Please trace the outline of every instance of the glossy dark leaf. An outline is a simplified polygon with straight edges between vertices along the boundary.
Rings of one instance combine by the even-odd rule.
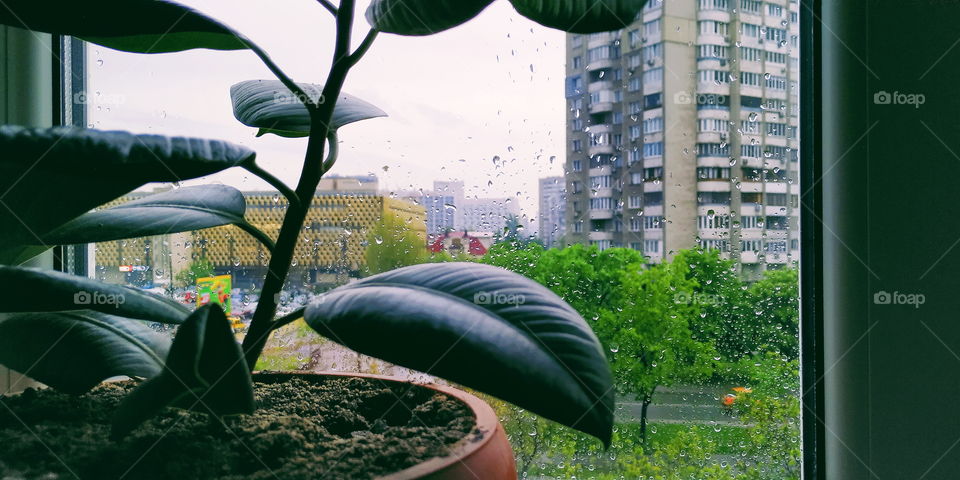
[[[411,266],[377,275],[340,287],[321,296],[306,309],[305,320],[320,334],[362,353],[441,377],[496,396],[541,415],[595,436],[609,444],[613,422],[613,394],[611,373],[599,342],[582,317],[561,299],[540,284],[509,271],[487,265],[452,262]]]
[[[311,121],[307,108],[278,80],[251,80],[234,84],[230,90],[235,116],[244,125],[259,128],[258,136],[270,133],[286,137],[304,137],[309,135]],[[330,125],[335,130],[347,124],[371,118],[387,116],[385,112],[373,105],[349,94],[342,93],[335,107]],[[315,101],[322,96],[323,85],[301,83],[297,84]]]
[[[544,26],[573,33],[593,33],[619,30],[631,24],[641,12],[647,0],[510,0],[516,10],[524,16]]]
[[[170,344],[169,339],[153,331],[142,322],[88,310],[71,312],[56,312],[16,314],[0,320],[0,364],[22,373],[55,389],[72,394],[85,393],[103,380],[117,376],[152,377],[160,372]]]
[[[243,194],[234,188],[223,185],[206,185],[191,187],[185,187],[149,196],[110,208],[85,214],[42,236],[45,244],[67,244],[90,243],[121,239],[190,231],[230,224],[242,223],[246,205]]]
[[[255,407],[254,402],[252,380],[241,351],[228,320],[218,304],[208,304],[194,312],[179,328],[161,374],[143,383],[122,402],[114,418],[112,433],[114,438],[122,437],[166,406],[176,406],[204,411],[217,416],[232,414],[252,413]]]
[[[248,48],[244,38],[228,27],[188,7],[174,2],[158,0],[96,0],[74,1],[24,0],[5,0],[4,8],[0,8],[0,24],[44,32],[73,36],[114,49],[138,53],[158,53],[179,51],[197,48],[231,50]]]
[[[0,264],[9,264],[22,258],[24,252],[44,244],[42,236],[60,225],[149,182],[175,182],[207,175],[254,159],[254,153],[247,148],[222,141],[154,135],[135,135],[127,132],[64,128],[35,129],[13,126],[1,126],[0,134],[0,190],[3,194],[4,207],[0,209]]]
[[[371,26],[380,31],[403,35],[420,36],[433,34],[463,24],[477,15],[494,0],[373,0],[366,12],[366,17]]]
[[[44,269],[4,266],[0,265],[0,313],[24,312],[47,312],[77,310],[92,310],[119,316],[170,324],[181,324],[191,314],[189,309],[173,300],[128,287],[100,282],[92,279]]]

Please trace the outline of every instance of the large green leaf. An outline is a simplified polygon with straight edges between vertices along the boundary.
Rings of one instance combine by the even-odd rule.
[[[205,185],[177,189],[149,196],[110,208],[85,214],[57,228],[42,237],[45,244],[69,244],[88,243],[189,231],[230,224],[242,223],[246,205],[243,194],[234,188],[223,185]]]
[[[104,283],[92,279],[44,269],[4,266],[0,265],[0,313],[22,312],[48,312],[78,310],[92,310],[119,316],[170,324],[181,324],[188,316],[191,310],[173,300],[124,286]]]
[[[592,33],[610,31],[621,29],[631,24],[641,12],[647,0],[510,0],[516,10],[524,16],[542,25],[552,28],[574,33]]]
[[[373,0],[366,12],[366,18],[372,27],[381,31],[395,34],[417,36],[430,35],[463,24],[477,15],[494,0]]]
[[[233,30],[190,8],[174,2],[159,0],[96,0],[74,1],[26,0],[4,0],[4,8],[0,8],[0,24],[44,32],[73,36],[114,49],[138,53],[158,53],[179,51],[197,48],[231,50],[248,48],[244,38]]]
[[[582,317],[561,299],[538,283],[506,270],[486,265],[452,262],[411,266],[373,276],[330,291],[313,302],[306,310],[305,319],[320,334],[362,353],[441,377],[496,396],[539,414],[595,436],[608,444],[612,435],[613,415],[613,393],[611,373],[599,342]]]
[[[244,125],[259,128],[258,136],[268,133],[286,137],[303,137],[309,135],[311,120],[307,109],[299,99],[278,80],[248,80],[233,85],[230,90],[235,116]],[[387,116],[385,112],[373,105],[349,94],[341,93],[331,118],[330,127],[335,130],[347,124],[371,118]],[[298,83],[299,87],[314,100],[322,98],[323,85]]]
[[[0,125],[0,213],[0,264],[9,264],[20,258],[30,246],[43,245],[43,235],[72,219],[149,182],[173,182],[207,175],[254,159],[254,152],[244,147],[222,141],[154,135],[135,135],[127,132],[90,130],[62,127],[39,129]]]
[[[252,413],[255,407],[251,375],[243,359],[242,351],[234,336],[231,326],[222,309],[216,304],[208,304],[194,312],[178,330],[161,374],[144,382],[122,402],[114,417],[112,434],[116,439],[121,437],[168,405],[195,409],[219,416],[231,414]]]
[[[170,342],[167,338],[155,332],[141,322],[93,311],[22,313],[0,320],[0,364],[22,373],[60,391],[73,394],[85,393],[105,379],[121,375],[143,377],[150,377],[160,373]]]

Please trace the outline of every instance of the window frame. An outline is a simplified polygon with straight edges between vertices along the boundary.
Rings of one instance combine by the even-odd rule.
[[[819,129],[822,112],[821,103],[822,87],[821,83],[822,61],[817,53],[822,45],[821,2],[814,0],[799,0],[800,96],[799,184],[812,186],[801,196],[800,228],[800,283],[801,409],[802,471],[804,479],[821,479],[825,468],[825,428],[822,422],[825,406],[819,376],[823,369],[823,278],[821,261],[823,252],[823,229],[818,220],[823,214],[823,188],[817,181],[817,172],[822,171],[822,160],[815,153],[821,150],[823,136]],[[53,82],[54,107],[51,113],[56,125],[86,126],[86,106],[77,101],[75,94],[86,89],[85,44],[81,40],[53,35],[52,40],[55,47],[49,54],[54,69]],[[54,269],[85,276],[89,269],[86,245],[54,246]],[[574,221],[573,230],[582,233],[582,224]],[[789,42],[795,47],[792,35]]]

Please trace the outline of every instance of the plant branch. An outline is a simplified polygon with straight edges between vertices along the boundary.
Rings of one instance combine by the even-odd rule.
[[[332,4],[329,0],[318,0],[319,3],[325,8],[333,15],[336,17],[338,14],[338,8]]]
[[[379,32],[374,29],[370,29],[361,44],[349,57],[349,61],[351,67],[357,63],[369,49]]]
[[[300,178],[296,191],[297,196],[302,200],[297,208],[288,209],[278,236],[277,247],[272,255],[257,307],[242,346],[248,367],[252,371],[272,330],[277,305],[276,296],[282,290],[298,240],[318,185],[323,173],[325,144],[331,130],[330,123],[337,100],[351,66],[349,51],[351,39],[355,0],[343,0],[337,14],[337,36],[333,60],[321,98],[334,100],[318,104],[308,104],[311,120],[311,127],[307,148]]]
[[[272,326],[272,330],[276,330],[281,328],[299,319],[304,317],[305,312],[305,308],[300,308],[279,318],[274,321]]]
[[[324,161],[322,167],[322,175],[329,171],[335,163],[338,157],[339,149],[337,132],[335,130],[331,130],[328,134],[327,138],[328,146],[328,152],[327,157]]]
[[[261,60],[267,67],[296,97],[299,101],[309,108],[315,104],[309,95],[286,74],[270,57],[264,50],[250,40],[244,38],[243,40],[247,45]]]
[[[253,162],[242,165],[246,170],[264,180],[276,189],[286,197],[292,209],[293,208],[299,208],[300,200],[296,193],[282,181]]]
[[[267,234],[245,221],[235,224],[240,228],[255,238],[269,250],[272,254],[275,250],[276,246],[272,239]]]

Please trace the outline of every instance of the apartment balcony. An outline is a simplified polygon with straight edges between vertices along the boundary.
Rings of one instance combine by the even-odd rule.
[[[597,134],[610,133],[614,131],[614,127],[610,124],[597,124],[595,125],[590,125],[588,133],[596,135]]]
[[[589,176],[597,176],[608,175],[612,174],[612,166],[608,165],[602,165],[604,166],[594,167],[589,169],[588,172]]]
[[[697,132],[697,143],[722,143],[729,142],[730,138],[729,133],[715,132]]]
[[[588,146],[588,155],[592,157],[592,156],[597,155],[611,155],[616,153],[616,149],[613,144],[607,143],[601,144]]]
[[[590,103],[588,110],[590,114],[612,112],[614,108],[614,102],[598,102],[596,103]]]
[[[700,179],[697,183],[697,191],[702,192],[727,192],[731,191],[731,184],[729,179]]]
[[[613,209],[595,209],[591,208],[589,211],[589,218],[592,220],[605,220],[613,218]]]
[[[785,264],[789,262],[789,256],[787,252],[777,252],[773,253],[768,251],[765,255],[765,259],[768,264]]]
[[[593,93],[599,91],[613,91],[615,88],[613,81],[596,81],[588,84],[588,92]],[[604,76],[609,78],[609,75]]]
[[[587,67],[587,71],[593,71],[605,69],[615,68],[620,65],[620,58],[606,58],[604,59],[599,59],[588,63]]]
[[[645,179],[643,186],[643,192],[663,192],[663,182],[659,180],[655,179]]]
[[[616,40],[616,36],[611,32],[599,33],[601,34],[591,35],[587,35],[587,48],[593,48],[607,45]]]
[[[613,239],[613,232],[597,231],[591,231],[588,235],[588,239],[592,241],[611,240]]]

